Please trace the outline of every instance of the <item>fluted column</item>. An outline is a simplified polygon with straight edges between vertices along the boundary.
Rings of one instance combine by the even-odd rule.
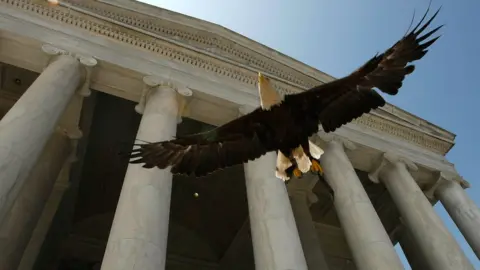
[[[385,153],[381,162],[373,173],[369,174],[370,179],[376,183],[382,182],[386,187],[398,209],[406,225],[409,229],[431,269],[440,270],[454,269],[459,270],[473,270],[474,268],[465,255],[458,244],[435,212],[431,204],[408,170],[417,170],[416,165],[407,159],[399,157],[391,153]]]
[[[160,270],[165,269],[172,181],[172,175],[169,168],[163,170],[156,168],[148,169],[142,168],[142,164],[129,164],[127,170],[116,210],[101,268],[103,270]],[[173,138],[176,134],[178,114],[177,90],[171,83],[165,83],[152,76],[148,76],[143,79],[146,86],[139,104],[136,106],[136,111],[143,114],[137,135],[137,139],[150,142],[168,140]]]
[[[440,172],[436,184],[425,194],[430,197],[435,197],[439,199],[452,219],[455,223],[478,258],[480,259],[480,209],[464,190],[470,186],[468,182],[459,176],[450,173]]]
[[[255,263],[255,269],[260,270],[307,270],[307,267],[296,225],[285,184],[282,180],[275,177],[276,159],[277,152],[270,152],[265,155],[253,161],[248,162],[244,166],[250,222]],[[248,109],[242,108],[241,113],[245,113]]]
[[[48,65],[34,82],[2,119],[0,123],[0,223],[4,220],[5,216],[11,208],[25,180],[33,168],[55,127],[76,89],[83,91],[81,87],[82,78],[85,73],[80,63],[91,65],[90,60],[47,45],[42,46],[44,52],[51,56]]]
[[[355,171],[345,152],[344,147],[352,150],[356,147],[350,142],[328,134],[322,134],[321,139],[328,141],[325,152],[320,161],[324,171],[326,179],[334,191],[334,203],[337,214],[353,256],[357,269],[364,270],[404,269],[395,249]]]
[[[290,197],[290,201],[302,246],[308,269],[323,270],[329,270],[316,228],[310,212],[310,205],[318,200],[317,196],[312,191],[318,180],[317,176],[307,175],[300,180],[295,179],[288,184],[288,192]]]

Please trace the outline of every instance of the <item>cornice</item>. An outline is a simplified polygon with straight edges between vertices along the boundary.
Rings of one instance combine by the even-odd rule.
[[[81,8],[88,11],[107,18],[133,26],[153,34],[172,39],[226,58],[278,77],[288,82],[293,83],[305,88],[310,88],[324,82],[307,75],[279,62],[274,63],[272,59],[254,51],[239,45],[228,39],[205,31],[192,28],[171,21],[167,22],[160,18],[147,15],[98,2],[77,1],[71,0],[65,0],[60,3],[67,3],[72,6]]]
[[[146,21],[126,13],[131,11],[112,12],[107,10],[103,11],[93,2],[72,8],[58,6],[52,7],[46,5],[36,4],[26,0],[0,0],[0,4],[9,6],[25,12],[30,16],[40,17],[44,20],[49,20],[57,24],[67,25],[80,31],[86,31],[130,46],[134,49],[149,52],[163,59],[203,70],[221,77],[233,80],[251,90],[252,94],[256,93],[257,71],[267,69],[278,73],[278,75],[293,80],[291,76],[267,65],[262,68],[248,69],[243,66],[214,57],[210,54],[194,51],[177,44],[170,43],[156,34],[145,31],[141,32],[131,27],[132,24],[166,34],[196,41],[198,47],[208,41],[212,44],[217,44],[218,48],[237,55],[240,59],[254,59],[248,53],[237,50],[228,50],[228,46],[223,44],[218,38],[205,38],[198,34],[167,28],[157,24],[158,20]],[[390,121],[372,112],[354,120],[355,124],[361,128],[372,129],[381,134],[386,134],[417,145],[438,154],[445,155],[454,143],[448,139],[427,133],[419,129],[413,129],[407,125],[400,122]],[[306,85],[305,80],[295,79],[303,84],[303,88],[292,83],[280,81],[275,78],[271,80],[274,87],[282,93],[294,93],[302,91]],[[263,62],[257,62],[260,67]],[[84,9],[80,13],[79,8]],[[256,60],[251,60],[254,64]]]
[[[295,70],[321,82],[326,82],[334,80],[335,78],[313,67],[307,65],[291,57],[233,31],[221,25],[183,14],[139,1],[109,0],[97,0],[97,2],[105,3],[123,10],[129,10],[134,12],[135,16],[140,16],[145,15],[157,21],[161,21],[165,24],[176,24],[181,25],[193,30],[196,34],[200,32],[205,34],[209,37],[218,38],[233,43],[234,48],[240,48],[250,54],[257,53],[267,58],[271,62],[277,62]]]
[[[387,121],[381,117],[377,115],[373,114],[364,114],[363,116],[356,119],[351,122],[361,127],[371,128],[378,131],[401,139],[408,142],[413,143],[417,145],[427,149],[433,152],[438,153],[444,155],[451,149],[452,143],[424,133],[425,132],[418,131],[404,125],[397,123],[393,121]]]
[[[321,83],[329,82],[335,78],[302,63],[230,30],[218,25],[182,14],[150,5],[142,2],[134,1],[129,2],[112,0],[101,0],[89,3],[67,0],[65,2],[106,17],[141,29],[185,44],[246,65],[283,80],[287,83],[293,83],[300,87],[301,91]],[[452,146],[455,138],[454,134],[390,104],[372,112],[382,112],[391,113],[398,117],[409,122],[408,126],[421,131],[429,130],[430,135],[449,142]],[[266,47],[262,52],[255,50],[256,46]],[[310,83],[305,83],[305,78],[310,79]],[[281,55],[281,60],[274,57]],[[302,65],[303,70],[297,66]],[[296,79],[295,74],[300,76]],[[285,74],[291,71],[290,75]]]

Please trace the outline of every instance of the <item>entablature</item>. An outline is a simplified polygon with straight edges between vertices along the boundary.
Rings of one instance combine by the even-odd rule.
[[[47,43],[75,53],[94,56],[99,62],[92,75],[92,88],[127,99],[139,102],[142,90],[142,78],[147,75],[154,75],[173,82],[180,87],[188,88],[194,92],[194,97],[190,103],[190,115],[184,115],[217,126],[238,116],[238,106],[259,106],[256,84],[257,69],[231,61],[227,61],[213,54],[191,49],[179,43],[173,43],[159,36],[135,29],[125,23],[120,24],[112,18],[102,17],[91,11],[77,9],[85,7],[63,6],[50,7],[46,5],[34,4],[25,0],[0,0],[0,17],[1,33],[0,60],[30,70],[41,72],[48,58],[41,51],[42,44]],[[428,130],[423,129],[428,123],[388,104],[384,108],[365,115],[339,129],[335,133],[363,146],[366,154],[382,151],[379,147],[394,148],[429,170],[455,171],[454,166],[443,157],[453,145],[454,135],[439,128]],[[275,87],[283,93],[299,92],[303,89],[288,81],[272,78]],[[372,165],[363,161],[353,165],[360,170],[369,170]]]
[[[141,29],[201,50],[210,52],[218,56],[226,58],[263,72],[283,80],[283,82],[292,83],[295,89],[280,89],[283,93],[301,91],[322,83],[331,81],[335,78],[265,46],[221,26],[137,1],[100,0],[96,2],[82,2],[67,0],[68,4],[85,9],[98,15],[103,16],[118,22],[125,22],[130,26],[137,27]],[[385,106],[371,113],[375,115],[389,117],[395,122],[418,130],[427,132],[431,135],[448,140],[452,144],[456,135],[434,125],[395,106],[388,104]]]

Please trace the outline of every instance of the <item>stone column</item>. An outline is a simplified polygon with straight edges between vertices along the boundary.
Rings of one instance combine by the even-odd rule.
[[[50,229],[53,224],[56,215],[63,198],[70,186],[70,174],[73,163],[71,158],[68,158],[64,163],[62,168],[57,178],[49,195],[44,204],[43,209],[40,215],[26,247],[24,251],[18,267],[16,270],[30,270],[34,269],[35,264],[41,252],[43,245],[47,239]],[[72,146],[72,154],[75,152],[74,148]]]
[[[78,141],[82,137],[82,133],[79,127],[79,122],[82,108],[83,98],[90,94],[89,86],[92,69],[96,62],[94,58],[81,57],[80,61],[85,67],[85,73],[83,84],[79,90],[77,95],[73,95],[67,107],[58,122],[57,128],[50,137],[38,160],[27,178],[20,191],[19,194],[5,220],[0,227],[0,249],[4,255],[0,257],[0,270],[17,269],[18,265],[27,246],[47,200],[52,191],[55,182],[62,168],[69,166],[76,161],[76,148]]]
[[[0,249],[3,253],[0,257],[0,270],[7,270],[16,269],[21,259],[23,253],[42,211],[45,202],[61,169],[71,150],[71,146],[68,137],[61,132],[54,132],[42,153],[37,163],[26,180],[11,210],[0,228]]]
[[[399,239],[399,243],[410,266],[412,270],[435,270],[430,268],[417,244],[410,231],[406,226],[404,226],[402,221],[400,236]]]
[[[277,152],[270,152],[265,155],[253,161],[248,162],[244,166],[246,185],[252,240],[255,262],[255,269],[262,270],[307,270],[307,267],[296,225],[285,184],[283,181],[275,177],[276,156]],[[242,108],[241,114],[245,112]]]
[[[468,182],[464,180],[459,176],[448,173],[441,172],[435,185],[426,195],[431,198],[435,197],[439,199],[465,238],[478,258],[480,259],[480,209],[464,190],[470,186]]]
[[[129,164],[127,170],[110,233],[102,264],[102,270],[158,270],[165,269],[170,206],[172,175],[169,169],[161,170],[157,168],[148,169],[142,168],[142,164]],[[137,139],[150,142],[168,140],[173,138],[176,134],[178,112],[177,91],[171,83],[162,82],[157,78],[148,75],[144,80],[146,87],[136,111],[143,114],[137,135]]]
[[[295,179],[288,184],[288,190],[290,197],[290,201],[302,246],[308,269],[328,270],[329,269],[319,238],[315,225],[310,212],[310,205],[318,200],[317,196],[311,191],[318,181],[317,176],[306,175],[301,180]]]
[[[444,225],[440,218],[435,212],[430,202],[415,181],[408,170],[417,170],[416,165],[407,159],[401,158],[391,153],[386,153],[374,172],[368,175],[375,184],[381,182],[386,186],[406,225],[409,229],[431,269],[440,270],[454,269],[459,270],[473,270],[474,268],[465,255],[456,241]]]
[[[404,269],[403,265],[394,248],[392,243],[381,222],[370,200],[345,152],[344,147],[352,150],[356,147],[350,142],[328,134],[322,134],[321,138],[328,142],[325,152],[320,161],[323,168],[326,179],[334,191],[334,203],[337,213],[340,222],[351,250],[357,269],[362,270]]]
[[[70,55],[66,52],[48,45],[43,45],[42,50],[51,56],[49,64],[35,81],[2,119],[0,123],[0,223],[12,206],[25,180],[34,166],[54,129],[56,124],[76,90],[81,86],[82,74],[81,66],[78,60],[85,62],[90,61],[83,58]]]

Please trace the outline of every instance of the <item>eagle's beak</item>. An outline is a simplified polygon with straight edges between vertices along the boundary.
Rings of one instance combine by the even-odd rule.
[[[258,82],[259,84],[263,84],[267,82],[267,78],[261,73],[259,71],[258,76]]]

